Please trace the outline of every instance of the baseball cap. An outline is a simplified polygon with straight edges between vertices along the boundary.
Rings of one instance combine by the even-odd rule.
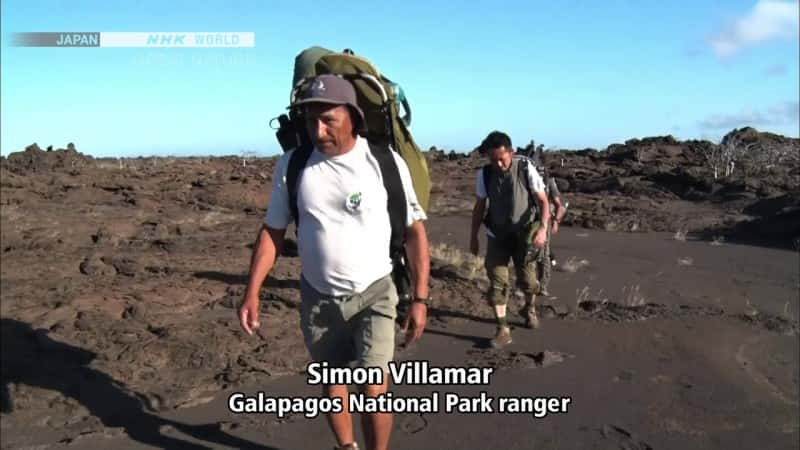
[[[356,93],[354,87],[348,80],[332,74],[322,74],[313,79],[303,98],[294,102],[289,108],[311,103],[323,103],[335,105],[349,105],[357,112],[360,117],[362,126],[366,125],[365,117],[362,109],[358,106]]]

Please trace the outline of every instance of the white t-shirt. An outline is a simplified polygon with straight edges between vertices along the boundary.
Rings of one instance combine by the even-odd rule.
[[[321,293],[338,296],[363,292],[369,285],[391,272],[392,268],[389,252],[391,229],[387,207],[387,197],[378,163],[372,155],[366,140],[358,136],[354,149],[342,155],[330,157],[314,149],[297,182],[299,223],[298,234],[298,250],[304,277],[312,287]],[[293,152],[287,152],[279,160],[275,168],[269,206],[264,219],[266,226],[284,230],[292,220],[286,181],[288,162]],[[392,152],[398,167],[407,202],[406,226],[427,218],[417,199],[406,163],[396,152]]]
[[[519,164],[528,164],[527,170],[528,178],[528,185],[535,193],[545,192],[545,183],[533,164],[532,164],[527,160],[520,160]],[[477,197],[481,199],[486,199],[488,196],[484,182],[483,170],[482,168],[477,170],[476,193]],[[487,227],[486,232],[488,236],[493,237],[495,236]]]

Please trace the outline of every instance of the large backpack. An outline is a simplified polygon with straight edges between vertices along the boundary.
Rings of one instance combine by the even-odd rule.
[[[414,140],[405,121],[400,118],[400,107],[405,108],[405,117],[410,117],[410,108],[398,85],[382,74],[378,70],[371,62],[347,49],[340,53],[330,51],[320,47],[311,47],[301,52],[295,59],[292,93],[290,98],[291,102],[303,96],[313,78],[322,74],[335,74],[351,81],[355,88],[358,104],[364,113],[367,130],[363,135],[369,142],[381,147],[388,147],[399,154],[408,166],[415,192],[421,207],[427,212],[429,205],[431,184],[429,170],[425,156]],[[300,111],[292,110],[287,114],[278,118],[280,126],[276,134],[284,151],[311,144],[305,130]]]
[[[410,297],[410,281],[405,250],[405,224],[407,212],[406,199],[397,165],[391,152],[397,152],[408,166],[416,196],[423,210],[427,211],[430,193],[430,177],[426,159],[412,137],[405,122],[399,118],[398,86],[383,75],[366,59],[356,56],[349,49],[339,54],[319,47],[312,47],[300,53],[295,60],[293,86],[290,98],[291,103],[303,96],[315,76],[323,74],[336,74],[352,82],[356,92],[358,105],[364,113],[367,130],[363,135],[369,143],[371,153],[378,161],[388,198],[387,206],[391,227],[391,235],[389,252],[393,265],[393,278],[401,300]],[[299,217],[297,206],[297,181],[313,149],[313,145],[306,131],[300,110],[294,109],[279,118],[280,128],[276,134],[284,151],[294,150],[288,164],[286,182],[293,217],[297,226]],[[410,112],[407,102],[402,102],[408,117]]]

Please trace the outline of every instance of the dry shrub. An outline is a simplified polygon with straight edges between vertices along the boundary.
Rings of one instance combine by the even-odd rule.
[[[588,302],[593,302],[597,303],[601,305],[605,305],[609,302],[608,298],[603,296],[603,289],[601,289],[595,293],[592,293],[590,288],[586,286],[581,289],[576,289],[576,308],[580,308],[581,304]]]
[[[590,294],[590,290],[588,286],[583,287],[585,288],[580,289],[576,289],[576,305],[579,305],[584,302],[588,300],[589,300]]]
[[[640,285],[631,285],[630,287],[624,286],[622,290],[623,296],[623,305],[630,307],[635,307],[642,306],[646,303],[644,298],[640,291]]]
[[[444,182],[442,181],[434,181],[431,185],[430,192],[431,194],[444,192]]]
[[[452,266],[458,269],[463,273],[465,278],[472,280],[482,273],[483,267],[483,262],[482,258],[473,255],[458,248],[443,243],[439,243],[430,247],[430,253],[431,259],[436,260],[443,264]]]
[[[744,314],[750,317],[755,317],[759,315],[759,310],[752,304],[750,302],[749,298],[745,298],[745,301]]]
[[[574,257],[571,257],[559,267],[561,271],[565,272],[574,273],[587,266],[591,263],[587,259],[578,260]]]
[[[789,313],[789,308],[790,302],[788,301],[786,302],[785,302],[783,310],[781,315],[784,319],[791,320],[792,318]]]

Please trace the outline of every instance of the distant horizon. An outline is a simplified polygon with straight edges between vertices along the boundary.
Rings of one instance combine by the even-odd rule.
[[[295,57],[305,48],[318,45],[336,51],[348,48],[372,61],[379,70],[401,86],[412,108],[411,132],[422,149],[434,146],[465,152],[477,146],[491,130],[503,130],[521,147],[531,139],[547,147],[568,149],[601,148],[633,138],[673,135],[677,140],[702,139],[716,142],[729,130],[746,126],[790,137],[800,137],[800,60],[800,5],[797,0],[702,0],[684,3],[579,0],[575,3],[502,0],[457,5],[433,0],[410,0],[397,5],[354,0],[336,9],[325,3],[305,3],[207,0],[203,2],[145,0],[115,3],[113,8],[103,1],[11,0],[0,2],[0,117],[0,155],[19,151],[34,142],[61,148],[72,140],[83,153],[104,157],[158,155],[217,155],[253,151],[266,156],[282,153],[269,121],[287,110]],[[196,36],[216,37],[213,46],[197,46]],[[58,47],[67,37],[70,43],[89,44],[86,48]],[[239,46],[227,47],[229,35],[240,36]],[[19,42],[15,35],[39,32]]]
[[[673,137],[677,141],[681,142],[692,141],[707,141],[718,145],[722,137],[733,131],[745,128],[752,128],[761,133],[770,133],[787,138],[800,139],[797,135],[793,136],[777,133],[752,126],[744,125],[744,126],[731,129],[716,140],[704,138],[681,138],[673,134],[633,137],[617,142],[613,142],[601,147],[583,147],[579,148],[549,147],[545,144],[544,151],[581,151],[589,149],[603,151],[613,145],[624,144],[628,141],[655,138]],[[144,158],[158,157],[162,158],[175,157],[182,158],[201,157],[227,157],[242,158],[244,150],[234,153],[167,153],[117,154],[93,154],[82,151],[79,144],[72,141],[77,152],[97,159]],[[2,153],[0,156],[7,157],[11,153],[23,152],[29,146],[35,144],[43,151],[47,151],[47,147],[52,146],[52,151],[66,150],[68,143],[61,146],[49,144],[44,146],[36,142],[32,142],[23,148],[9,153]],[[421,151],[426,152],[433,147],[440,151],[462,153],[472,152],[477,146],[467,149],[461,149],[441,147],[434,145],[425,147],[420,146]],[[283,150],[269,153],[251,152],[246,158],[266,158],[278,156],[283,153]],[[530,139],[521,143],[517,142],[512,138],[512,143],[515,148],[523,148],[528,145]],[[539,142],[534,140],[538,147]]]

